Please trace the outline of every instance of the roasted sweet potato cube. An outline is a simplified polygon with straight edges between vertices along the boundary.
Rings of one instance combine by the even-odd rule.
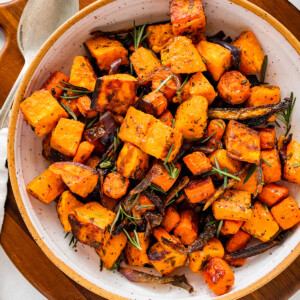
[[[138,77],[141,79],[147,80],[147,76],[148,78],[153,72],[161,67],[161,64],[159,60],[151,51],[144,48],[144,47],[140,47],[131,55],[130,60]]]
[[[173,206],[169,206],[166,211],[166,213],[162,222],[162,225],[167,232],[169,232],[173,230],[177,225],[180,221],[180,216],[178,212]]]
[[[209,171],[212,169],[212,166],[209,159],[207,158],[205,154],[199,151],[197,151],[190,154],[189,154],[183,158],[184,163],[186,164],[189,169],[193,174],[194,175],[200,175]]]
[[[225,143],[228,155],[230,157],[234,159],[251,163],[255,163],[257,166],[260,162],[260,138],[258,132],[236,121],[232,120],[228,123],[225,134]]]
[[[188,0],[184,1],[180,0],[172,0],[170,5],[171,19],[173,32],[175,36],[181,36],[183,35],[190,36],[193,40],[195,42],[199,41],[199,39],[204,32],[205,31],[206,23],[204,11],[203,12],[202,0]]]
[[[199,96],[192,96],[190,99],[182,103],[177,109],[175,119],[176,119],[175,124],[175,128],[182,133],[185,139],[194,138],[199,138],[203,137],[205,129],[207,125],[207,115],[208,103],[205,97]]]
[[[243,221],[225,220],[224,221],[224,222],[220,232],[224,235],[235,234],[238,232],[243,223]]]
[[[288,196],[290,191],[289,188],[275,183],[268,183],[263,186],[262,190],[258,195],[257,199],[262,203],[268,206],[269,207],[271,207],[278,202],[282,200]]]
[[[95,249],[97,254],[99,255],[104,267],[107,269],[111,269],[121,254],[126,245],[127,241],[127,238],[124,232],[122,232],[118,235],[111,235],[109,240],[106,243],[101,249]]]
[[[52,133],[50,144],[52,148],[60,152],[65,155],[70,157],[74,157],[76,153],[80,143],[85,124],[81,122],[65,118],[61,118]]]
[[[274,127],[265,127],[267,128],[262,128],[258,129],[258,130],[260,137],[260,143],[261,149],[270,149],[275,148],[277,140],[276,136],[276,132]]]
[[[97,156],[95,155],[91,155],[85,163],[86,166],[90,168],[92,168],[96,170],[96,168],[98,165],[101,159]]]
[[[118,173],[110,172],[106,177],[103,184],[103,191],[107,196],[112,198],[114,199],[118,199],[125,195],[129,186],[130,182],[129,182],[128,178],[123,177]]]
[[[77,200],[75,196],[69,191],[67,190],[62,193],[56,207],[59,219],[64,228],[65,232],[70,232],[71,230],[71,226],[68,219],[69,214],[75,210],[75,209],[80,207],[84,205],[84,204]]]
[[[77,151],[76,154],[73,159],[74,162],[83,163],[89,158],[93,151],[95,147],[95,145],[87,141],[84,141],[80,143]]]
[[[243,191],[228,190],[219,198],[214,202],[212,206],[214,217],[218,220],[226,219],[230,220],[241,221],[245,221],[250,220],[252,215],[251,204],[251,194],[247,192]]]
[[[65,189],[65,185],[61,178],[54,173],[49,169],[46,169],[43,173],[38,176],[29,183],[26,188],[29,193],[36,198],[41,201],[47,204],[51,202],[57,198]]]
[[[96,109],[97,111],[104,112],[108,110],[121,115],[125,115],[129,107],[134,104],[136,95],[137,87],[137,83],[136,79],[132,76],[127,74],[117,74],[113,75],[106,75],[97,79],[95,90],[92,97],[92,107]]]
[[[152,201],[147,197],[143,194],[140,194],[132,209],[133,216],[138,218],[145,214],[147,211],[151,211],[156,210],[156,208]]]
[[[242,230],[238,230],[235,234],[231,236],[227,242],[225,247],[226,251],[230,253],[238,251],[244,249],[246,246],[251,237],[252,236],[248,233]]]
[[[161,64],[164,66],[169,67],[171,66],[170,55],[169,46],[165,46],[161,51],[160,53],[161,57]]]
[[[81,164],[73,162],[56,162],[48,168],[57,175],[61,176],[62,179],[72,192],[84,198],[88,196],[94,189],[98,182],[98,173],[93,169]]]
[[[153,91],[143,97],[139,103],[139,109],[140,109],[149,114],[151,114],[155,116],[159,116],[166,110],[168,103],[167,99],[166,98],[162,92],[158,91]]]
[[[261,241],[266,242],[270,240],[278,231],[279,227],[277,223],[270,212],[261,204],[258,201],[254,203],[254,209],[252,209],[252,215],[251,219],[245,222],[244,223],[241,228],[248,233],[256,238],[260,239]]]
[[[84,117],[89,118],[93,118],[97,116],[98,114],[99,113],[95,110],[91,109],[91,99],[86,95],[83,96],[78,98],[76,102],[76,105],[79,111]]]
[[[85,88],[91,91],[94,91],[95,86],[97,77],[87,57],[81,56],[75,56],[71,70],[71,71],[69,83],[76,86],[80,87]]]
[[[287,155],[287,159],[285,165],[284,164],[283,178],[291,182],[295,183],[300,184],[300,145],[297,141],[292,141],[288,144],[286,154]]]
[[[151,32],[148,36],[147,38],[149,47],[156,53],[159,53],[162,48],[168,43],[169,39],[173,37],[172,27],[171,23],[167,23],[165,24],[151,25],[147,27],[146,32],[146,34],[150,32]]]
[[[285,230],[292,228],[295,225],[300,222],[300,212],[299,207],[296,201],[291,197],[287,197],[279,203],[275,205],[271,208],[271,212],[273,216],[281,228]]]
[[[214,147],[219,148],[220,144],[224,134],[226,128],[226,124],[225,123],[222,119],[214,119],[210,121],[206,130],[205,138],[211,138],[206,142],[207,146],[211,146]]]
[[[68,117],[68,115],[64,109],[60,106],[57,100],[53,97],[49,91],[35,91],[31,96],[27,98],[20,104],[20,108],[27,123],[34,128],[35,133],[39,136],[46,134],[52,131],[61,117]]]
[[[128,51],[123,47],[119,41],[110,39],[105,37],[96,37],[86,41],[85,43],[92,57],[96,60],[100,70],[109,71],[112,63],[118,59],[121,59],[121,65],[129,65],[128,56]]]
[[[147,131],[146,135],[142,141],[141,145],[141,149],[148,154],[160,159],[165,160],[168,158],[167,162],[171,162],[174,159],[178,152],[181,146],[182,142],[182,134],[176,130],[166,125],[158,120],[155,120]]]
[[[145,237],[145,233],[143,232],[139,232],[137,233],[139,241],[139,244],[142,250],[138,249],[127,243],[125,250],[125,259],[127,264],[134,266],[142,266],[149,263],[149,260],[147,254],[147,250],[149,246],[150,242],[150,238],[149,237]],[[132,238],[135,238],[134,234],[135,233],[131,232],[129,233]]]
[[[180,246],[180,242],[178,238],[174,236],[169,234],[163,227],[157,227],[153,229],[153,234],[154,236],[163,248],[168,252],[173,252],[173,250],[171,246],[167,245],[164,241],[166,240],[171,242],[175,244],[179,244]]]
[[[187,74],[198,72],[202,72],[206,71],[206,67],[200,55],[190,39],[184,36],[175,37],[173,41],[169,46],[169,52],[171,65],[171,69],[175,74],[184,73],[189,73]]]
[[[258,41],[256,37],[252,31],[245,31],[231,44],[238,48],[241,52],[241,62],[239,70],[246,75],[250,75],[259,72],[261,69],[264,58],[264,54]]]
[[[149,167],[149,155],[145,153],[137,147],[129,143],[125,142],[119,154],[117,162],[117,170],[120,175],[127,178],[132,178],[141,180],[146,173]]]
[[[41,88],[42,91],[44,89],[48,91],[52,94],[53,98],[54,97],[57,99],[59,99],[62,95],[64,92],[64,90],[57,87],[57,86],[66,87],[66,85],[60,81],[62,81],[68,83],[69,81],[69,77],[61,72],[59,71],[55,71],[44,83]]]
[[[282,173],[281,168],[281,164],[279,155],[278,150],[274,148],[275,149],[262,150],[261,153],[262,168],[264,181],[265,183],[269,183],[279,181],[281,178]]]
[[[203,269],[205,265],[210,259],[214,257],[223,258],[225,253],[224,248],[222,244],[218,239],[214,238],[211,238],[203,248],[202,250],[199,250],[190,254],[189,259],[189,266],[192,271],[197,274],[201,274]]]
[[[280,100],[280,91],[279,87],[275,86],[262,85],[260,86],[255,86],[251,88],[250,92],[250,96],[246,102],[246,106],[249,107],[265,105],[278,103]]]
[[[96,202],[90,202],[81,207],[75,209],[73,212],[69,214],[69,220],[72,230],[72,232],[75,238],[82,243],[86,244],[99,250],[106,244],[110,237],[109,228],[113,221],[116,216],[114,212],[107,209],[100,204]]]
[[[166,109],[160,116],[159,119],[160,121],[170,127],[172,127],[173,123],[173,120],[174,118],[170,111]]]
[[[185,188],[184,190],[187,197],[191,203],[197,203],[202,201],[208,198],[215,192],[215,188],[212,180],[210,176],[203,178],[191,179],[188,184]]]
[[[179,163],[175,163],[174,166],[178,171],[178,173],[175,178],[171,179],[169,174],[166,168],[161,160],[156,160],[154,163],[153,167],[154,167],[160,170],[160,173],[154,178],[152,182],[166,192],[169,190],[176,181],[179,175],[181,170],[181,166]]]
[[[247,259],[248,258],[243,258],[231,259],[229,254],[225,253],[224,257],[223,258],[227,263],[230,266],[239,267],[243,266]]]
[[[155,119],[152,115],[144,113],[138,110],[131,106],[128,110],[124,120],[122,124],[118,135],[120,139],[124,142],[128,142],[138,147],[141,147],[141,143],[149,129],[155,120]]]
[[[179,267],[184,265],[187,259],[187,255],[185,254],[181,254],[174,252],[168,252],[157,242],[151,247],[149,252],[148,253],[149,260],[154,266],[160,274],[164,276],[168,276],[172,271]]]
[[[231,52],[220,45],[205,41],[199,41],[201,42],[196,45],[196,48],[205,62],[206,67],[208,70],[212,75],[215,81],[219,81],[220,77],[227,71],[228,71],[231,65]]]
[[[211,259],[205,266],[202,274],[205,281],[209,288],[213,291],[215,295],[219,296],[230,292],[235,280],[234,273],[226,262],[221,258],[215,257]]]

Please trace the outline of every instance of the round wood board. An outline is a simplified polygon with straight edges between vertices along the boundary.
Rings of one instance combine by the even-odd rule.
[[[32,238],[25,225],[19,212],[9,183],[8,184],[8,200],[6,204],[6,212],[2,232],[0,238],[0,243],[9,257],[22,274],[48,299],[105,299],[94,294],[70,279],[59,270],[45,255]],[[0,5],[0,18],[6,33],[6,41],[10,41],[0,53],[1,57],[0,62],[1,67],[0,74],[0,104],[2,105],[15,81],[22,67],[24,61],[18,49],[16,42],[16,33],[19,19],[27,0],[14,0],[8,4]],[[300,256],[287,269],[269,283],[253,293],[242,298],[243,300],[266,299],[278,299],[279,295],[282,300],[287,299],[297,291],[300,287]],[[263,1],[265,0],[251,0],[251,2],[257,5],[271,14],[284,25],[300,40],[300,12],[287,1],[283,0]],[[95,1],[93,0],[80,0],[80,9]]]

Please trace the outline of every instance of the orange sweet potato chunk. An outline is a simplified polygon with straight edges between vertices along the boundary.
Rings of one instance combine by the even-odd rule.
[[[161,91],[153,91],[143,97],[142,101],[143,111],[144,111],[157,117],[161,115],[166,109],[168,105],[168,101],[164,95]]]
[[[246,246],[251,237],[252,236],[248,233],[242,230],[240,230],[235,233],[235,234],[231,236],[227,242],[225,247],[226,251],[231,253],[234,252],[244,249]]]
[[[125,195],[129,186],[130,183],[128,179],[123,177],[118,173],[110,172],[106,177],[103,184],[103,191],[107,196],[112,198],[114,199],[118,199]]]
[[[207,142],[206,144],[209,146],[215,147],[218,149],[221,143],[226,127],[226,126],[225,122],[221,119],[214,119],[210,121],[206,130],[205,138],[210,138]]]
[[[288,145],[286,155],[287,153],[287,160],[284,166],[283,177],[285,179],[291,182],[295,183],[300,184],[300,145],[299,143],[295,141],[291,141]]]
[[[58,176],[48,168],[41,174],[34,179],[28,184],[26,188],[29,193],[36,198],[41,201],[47,204],[51,202],[57,198],[60,194],[62,194],[65,189],[65,185],[64,183],[59,176]]]
[[[170,111],[166,109],[160,116],[159,119],[161,122],[170,127],[172,127],[173,123],[173,120],[174,118]]]
[[[89,158],[93,151],[95,147],[95,145],[87,141],[84,141],[80,143],[77,151],[76,154],[73,159],[74,162],[83,163]]]
[[[269,183],[263,186],[262,191],[258,194],[258,200],[269,207],[271,207],[278,202],[282,200],[288,196],[290,191],[289,188],[275,183]]]
[[[35,91],[31,96],[27,98],[20,104],[20,108],[27,123],[34,128],[35,133],[39,136],[41,136],[50,132],[53,130],[60,118],[64,117],[67,118],[68,116],[67,112],[60,106],[57,100],[53,97],[49,91]]]
[[[224,235],[235,234],[238,232],[243,223],[243,221],[225,220],[224,221],[223,225],[221,229],[221,233]]]
[[[262,128],[258,130],[260,137],[260,141],[261,149],[270,149],[275,148],[277,140],[276,136],[276,132],[274,127],[265,127],[267,128]]]
[[[200,175],[209,171],[212,169],[212,166],[210,161],[206,156],[205,154],[199,151],[197,151],[190,154],[189,154],[183,158],[184,163],[186,164],[189,169],[193,174],[194,175]]]
[[[261,157],[263,174],[264,182],[267,183],[275,182],[280,180],[282,175],[280,158],[279,155],[278,150],[274,148],[275,149],[262,150],[261,153]]]
[[[77,97],[76,105],[79,111],[84,117],[89,118],[93,118],[97,116],[98,114],[97,110],[91,109],[91,99],[86,95],[83,96],[78,98]]]
[[[263,85],[259,86],[255,86],[251,88],[250,96],[246,102],[246,106],[248,107],[259,106],[278,103],[280,100],[280,88],[276,86]]]
[[[180,216],[178,212],[173,206],[169,206],[167,209],[166,213],[162,222],[162,225],[167,232],[169,232],[173,230],[177,225],[180,221]]]

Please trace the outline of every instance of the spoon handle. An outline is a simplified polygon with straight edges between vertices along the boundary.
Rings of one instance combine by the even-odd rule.
[[[1,129],[8,126],[8,118],[11,107],[17,90],[25,72],[27,68],[26,61],[25,64],[21,71],[10,92],[0,111],[0,129]]]

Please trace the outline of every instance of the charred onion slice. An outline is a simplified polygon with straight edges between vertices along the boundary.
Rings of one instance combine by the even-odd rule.
[[[279,153],[282,165],[283,168],[286,163],[287,159],[287,148],[288,144],[292,141],[292,136],[294,135],[290,134],[283,142],[283,146],[279,149]]]
[[[177,185],[173,186],[173,187],[169,193],[170,194],[166,195],[164,203],[165,203],[165,207],[168,203],[168,202],[172,200],[176,195],[177,194],[189,183],[189,179],[188,176],[185,176],[179,181]]]
[[[170,284],[184,289],[191,293],[194,291],[193,287],[189,284],[185,276],[186,275],[178,275],[161,277],[146,273],[135,270],[128,268],[120,267],[118,271],[127,279],[132,282],[139,283],[161,284]]]
[[[122,59],[120,58],[118,58],[118,59],[114,61],[111,65],[109,72],[109,75],[112,75],[117,74],[119,68],[121,64]]]
[[[246,258],[254,256],[262,253],[274,247],[274,246],[281,245],[285,240],[288,234],[288,231],[283,231],[283,232],[279,234],[277,238],[272,241],[267,242],[251,247],[247,249],[240,250],[226,255],[227,260],[228,259],[235,259]]]
[[[145,233],[145,237],[146,237],[150,236],[150,232],[151,234],[153,228],[160,226],[160,223],[161,225],[163,219],[163,215],[158,212],[147,211],[144,217],[147,223],[146,231]]]
[[[261,163],[257,166],[256,167],[255,173],[257,185],[255,193],[253,195],[254,198],[256,198],[259,192],[261,183],[262,181],[262,165]]]
[[[165,208],[163,200],[153,192],[144,191],[146,192],[142,193],[154,204],[162,215],[166,214],[165,213]]]
[[[213,119],[236,120],[245,120],[258,118],[271,115],[286,108],[290,105],[291,101],[289,98],[285,98],[284,101],[274,104],[259,106],[243,108],[210,108],[208,111],[208,118]]]

